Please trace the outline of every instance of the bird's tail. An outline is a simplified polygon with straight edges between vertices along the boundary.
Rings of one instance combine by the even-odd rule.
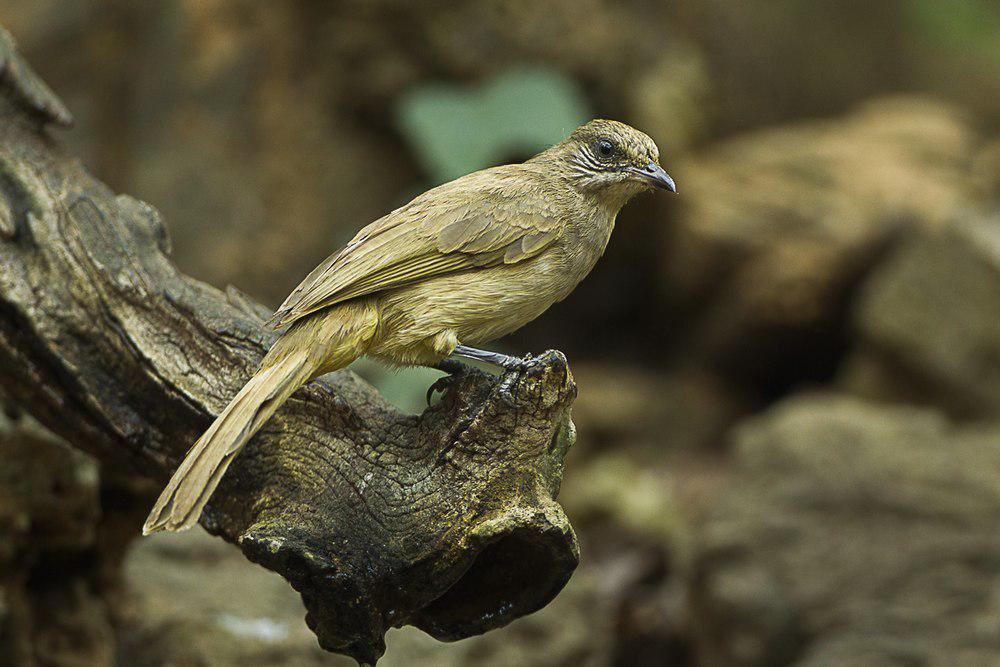
[[[221,480],[228,467],[242,448],[286,400],[303,384],[309,380],[314,371],[306,353],[293,355],[260,370],[242,389],[189,451],[155,504],[143,527],[143,533],[147,535],[160,530],[180,531],[188,528],[198,521],[204,507]]]
[[[371,307],[346,305],[295,326],[279,339],[263,361],[261,368],[240,391],[189,451],[155,504],[143,527],[144,535],[163,530],[178,531],[188,529],[198,521],[205,506],[231,463],[243,447],[294,392],[313,377],[347,366],[365,351],[377,325],[377,318]]]

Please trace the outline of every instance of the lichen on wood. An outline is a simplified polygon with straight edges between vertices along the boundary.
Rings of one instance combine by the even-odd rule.
[[[373,664],[383,652],[386,629],[410,623],[445,641],[488,631],[547,604],[568,580],[579,558],[576,537],[555,498],[573,433],[569,413],[576,389],[563,355],[550,351],[532,361],[527,370],[498,377],[476,371],[459,374],[439,404],[414,417],[400,413],[351,372],[342,372],[301,389],[238,457],[201,521],[209,531],[239,545],[247,557],[283,575],[303,596],[309,624],[323,647]],[[191,444],[256,368],[273,336],[261,326],[268,311],[233,288],[223,291],[183,275],[170,261],[168,237],[159,214],[147,204],[112,191],[95,179],[46,132],[46,124],[71,122],[67,110],[15,53],[9,35],[0,31],[0,385],[9,399],[107,468],[165,480]]]

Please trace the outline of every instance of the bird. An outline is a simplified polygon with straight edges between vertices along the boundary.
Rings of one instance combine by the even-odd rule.
[[[565,139],[523,162],[486,168],[433,188],[367,226],[311,272],[275,312],[268,325],[281,332],[250,379],[191,448],[158,499],[143,526],[143,533],[184,530],[195,524],[226,471],[242,448],[297,389],[314,378],[345,367],[364,354],[398,367],[423,365],[446,369],[459,359],[477,360],[506,369],[523,369],[526,360],[477,347],[517,330],[569,295],[604,253],[620,210],[636,194],[656,188],[676,193],[675,182],[660,165],[659,149],[649,136],[619,121],[596,119],[579,126]]]

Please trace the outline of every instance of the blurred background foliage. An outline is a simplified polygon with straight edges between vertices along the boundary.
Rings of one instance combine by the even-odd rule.
[[[548,68],[532,68],[505,72],[477,87],[430,84],[419,86],[399,101],[399,127],[411,145],[423,168],[430,174],[434,184],[448,181],[486,166],[505,163],[510,157],[536,153],[563,139],[567,133],[590,118],[588,104],[573,81]]]
[[[583,564],[551,607],[485,637],[442,646],[408,628],[389,636],[388,665],[574,665],[993,664],[1000,661],[1000,542],[995,530],[1000,495],[1000,4],[990,0],[688,0],[422,0],[0,0],[0,23],[12,32],[26,57],[77,116],[77,128],[57,135],[103,180],[163,211],[180,268],[218,286],[232,284],[273,306],[317,263],[368,223],[434,184],[491,164],[524,159],[592,116],[621,119],[651,134],[681,194],[640,198],[623,212],[605,258],[570,298],[499,346],[518,353],[556,347],[568,353],[581,390],[574,413],[579,433],[560,498],[584,541]],[[124,594],[96,606],[78,586],[60,601],[73,639],[54,644],[44,622],[22,632],[52,664],[342,664],[316,648],[288,587],[202,535],[144,542],[128,556]],[[395,372],[363,363],[357,369],[399,407],[419,411],[434,371]],[[1,466],[32,465],[35,448],[22,447]],[[19,607],[0,605],[0,644],[11,622]],[[93,534],[53,550],[93,549]],[[58,504],[23,503],[24,517]]]

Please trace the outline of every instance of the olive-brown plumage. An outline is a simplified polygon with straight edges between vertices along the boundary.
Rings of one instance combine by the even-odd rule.
[[[270,325],[286,329],[262,361],[261,367],[188,453],[157,502],[145,524],[144,532],[186,529],[195,523],[231,461],[243,446],[297,388],[317,376],[342,368],[364,354],[398,365],[434,365],[453,355],[512,365],[517,360],[468,347],[492,341],[523,326],[570,293],[591,270],[608,243],[618,211],[634,195],[653,186],[675,191],[672,179],[659,167],[657,147],[646,135],[622,123],[598,119],[579,127],[570,137],[524,163],[500,166],[473,173],[428,191],[361,230],[353,240],[310,273],[275,313]]]

